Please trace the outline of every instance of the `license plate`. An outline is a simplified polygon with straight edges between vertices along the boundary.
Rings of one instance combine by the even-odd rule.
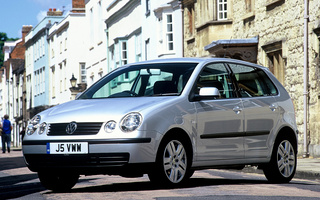
[[[79,142],[75,143],[47,143],[47,154],[88,154],[88,143],[86,142]]]

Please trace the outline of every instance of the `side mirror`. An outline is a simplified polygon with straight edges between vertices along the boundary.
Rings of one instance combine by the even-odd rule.
[[[202,89],[201,87],[199,93],[200,97],[209,97],[207,96],[214,97],[219,97],[220,95],[220,94],[219,90],[215,87],[203,87]]]
[[[204,100],[209,99],[207,100],[220,98],[220,94],[219,90],[215,87],[202,87],[202,89],[201,87],[198,95],[197,93],[194,97],[194,100],[198,101],[200,100]]]

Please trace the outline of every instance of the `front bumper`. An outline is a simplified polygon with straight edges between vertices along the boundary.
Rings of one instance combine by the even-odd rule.
[[[155,162],[156,152],[154,142],[151,138],[134,138],[132,139],[111,139],[89,140],[61,140],[45,141],[31,140],[23,141],[23,145],[22,148],[26,163],[29,169],[36,172],[46,170],[69,170],[76,171],[80,174],[120,174],[127,170],[134,170],[136,165],[141,172],[150,164]],[[47,142],[88,142],[88,154],[47,154]]]

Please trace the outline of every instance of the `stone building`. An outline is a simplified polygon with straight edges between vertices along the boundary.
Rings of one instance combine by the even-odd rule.
[[[320,41],[320,2],[316,0],[305,1],[308,5],[306,6],[307,14],[305,14],[305,6],[304,1],[265,0],[242,0],[244,1],[219,0],[215,1],[205,0],[200,1],[188,0],[183,1],[184,7],[184,50],[185,56],[204,56],[227,57],[244,60],[266,66],[270,69],[289,92],[295,105],[297,123],[299,131],[299,155],[316,157],[320,157],[320,122],[319,118],[320,106],[320,66],[319,61]],[[306,49],[308,59],[304,60],[304,49]],[[304,78],[304,66],[306,66],[306,78]],[[303,27],[307,20],[307,30]],[[304,48],[305,38],[307,39],[306,48]],[[303,34],[305,29],[308,34]],[[306,90],[303,89],[306,84]]]

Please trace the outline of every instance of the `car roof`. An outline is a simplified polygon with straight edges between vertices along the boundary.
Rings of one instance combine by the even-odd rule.
[[[193,63],[204,63],[202,64],[209,62],[225,62],[241,64],[248,65],[263,69],[269,69],[263,66],[248,62],[245,61],[228,58],[209,57],[203,57],[199,58],[193,57],[182,57],[180,58],[164,58],[145,61],[138,62],[134,63],[127,64],[126,66],[130,66],[143,64],[147,64],[166,63],[176,63],[180,62]]]

